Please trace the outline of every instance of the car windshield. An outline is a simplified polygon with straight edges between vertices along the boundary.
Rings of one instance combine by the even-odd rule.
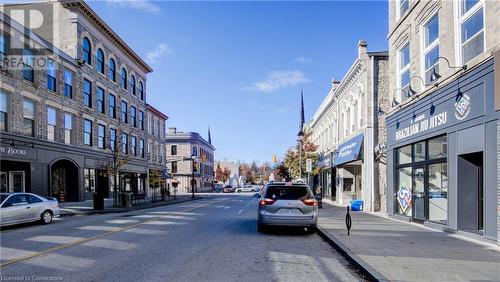
[[[0,197],[0,203],[4,201],[8,196],[7,194],[1,194]]]
[[[312,196],[306,186],[269,186],[266,192],[266,198],[277,200],[302,200],[310,198]]]

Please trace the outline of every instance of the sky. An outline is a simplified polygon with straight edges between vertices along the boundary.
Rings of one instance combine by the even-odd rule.
[[[300,93],[303,88],[306,120],[310,120],[328,92],[333,78],[341,80],[357,56],[357,43],[361,38],[367,41],[369,51],[387,51],[387,1],[273,2],[206,2],[186,2],[105,0],[87,2],[126,43],[155,70],[147,78],[147,101],[168,116],[167,127],[175,127],[180,131],[196,131],[207,139],[207,129],[211,128],[212,142],[216,149],[215,156],[217,160],[271,161],[272,155],[276,154],[280,158],[296,142],[299,124]]]

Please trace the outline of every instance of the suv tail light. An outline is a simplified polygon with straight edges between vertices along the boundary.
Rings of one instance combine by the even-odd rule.
[[[303,202],[303,203],[308,206],[318,206],[318,202],[314,199],[306,199],[301,201]]]
[[[276,200],[265,198],[261,200],[260,199],[259,204],[261,206],[272,205],[275,201]]]

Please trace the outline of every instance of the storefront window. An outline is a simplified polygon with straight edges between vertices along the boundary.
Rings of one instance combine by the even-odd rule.
[[[447,137],[445,136],[441,136],[436,138],[428,140],[429,158],[430,159],[447,158]]]
[[[425,159],[425,142],[423,141],[424,142],[419,142],[414,144],[413,147],[414,158],[414,162],[418,162],[426,160]]]
[[[404,167],[406,168],[401,168],[397,170],[398,183],[397,190],[397,194],[396,198],[397,202],[397,213],[405,215],[411,215],[411,204],[412,198],[411,194],[412,184],[412,167]]]
[[[397,162],[398,164],[402,164],[411,163],[412,160],[411,155],[411,145],[410,145],[397,149]]]
[[[95,192],[95,169],[84,169],[84,183],[85,191],[88,192]]]
[[[448,203],[447,198],[448,186],[447,163],[439,163],[435,164],[428,165],[428,178],[429,186],[428,190],[429,198],[429,220],[434,221],[445,224],[447,223],[447,211]]]

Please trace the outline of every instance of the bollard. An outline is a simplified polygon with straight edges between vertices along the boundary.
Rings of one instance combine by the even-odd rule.
[[[352,223],[351,217],[349,212],[350,210],[350,206],[347,206],[347,212],[345,220],[346,226],[348,232],[348,236],[350,235],[350,231]]]

